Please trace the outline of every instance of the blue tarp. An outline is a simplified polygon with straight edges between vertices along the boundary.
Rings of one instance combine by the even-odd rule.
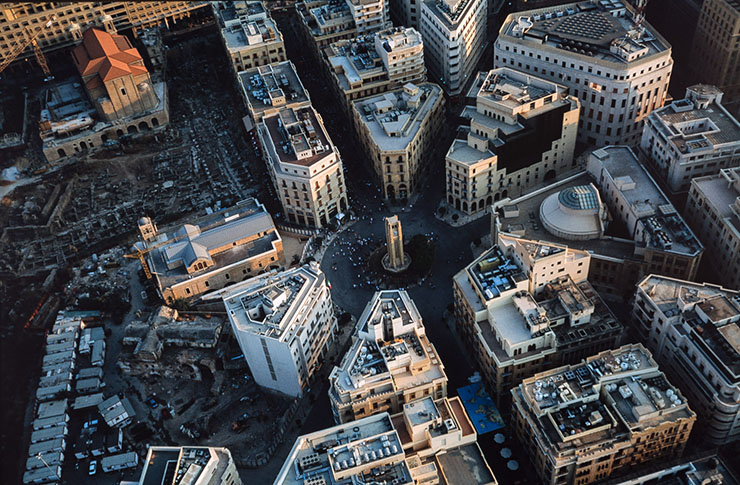
[[[505,427],[503,420],[493,401],[486,392],[482,384],[480,382],[465,386],[457,389],[458,394],[478,434],[481,435]]]

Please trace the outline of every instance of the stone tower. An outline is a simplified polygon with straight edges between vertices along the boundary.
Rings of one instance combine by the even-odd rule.
[[[141,217],[138,222],[138,227],[141,235],[145,242],[150,242],[156,237],[157,233],[157,228],[154,222],[148,217]]]
[[[499,214],[495,207],[490,207],[490,234],[492,245],[495,246],[498,242],[498,236],[501,229],[501,223]]]
[[[382,263],[386,270],[393,272],[399,272],[407,269],[410,263],[410,258],[404,254],[403,241],[403,237],[401,223],[397,215],[385,218],[385,227],[387,246],[387,254],[383,259]]]

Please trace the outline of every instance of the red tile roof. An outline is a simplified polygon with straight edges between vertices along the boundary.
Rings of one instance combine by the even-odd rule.
[[[114,34],[95,28],[90,28],[83,35],[83,42],[73,50],[73,56],[77,69],[83,77],[95,75],[103,82],[129,75],[138,75],[148,72],[143,65],[132,65],[143,61],[140,55],[125,36]],[[101,84],[88,79],[86,83],[89,88],[96,87]]]

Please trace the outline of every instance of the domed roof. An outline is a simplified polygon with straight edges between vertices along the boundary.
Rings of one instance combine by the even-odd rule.
[[[568,208],[576,210],[593,210],[599,208],[599,198],[598,193],[592,185],[586,185],[584,186],[575,186],[566,188],[559,192],[558,199],[561,204]]]

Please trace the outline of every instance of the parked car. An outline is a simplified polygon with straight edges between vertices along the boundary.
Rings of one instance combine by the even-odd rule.
[[[97,460],[91,460],[89,464],[88,474],[91,476],[96,474],[97,470]]]

